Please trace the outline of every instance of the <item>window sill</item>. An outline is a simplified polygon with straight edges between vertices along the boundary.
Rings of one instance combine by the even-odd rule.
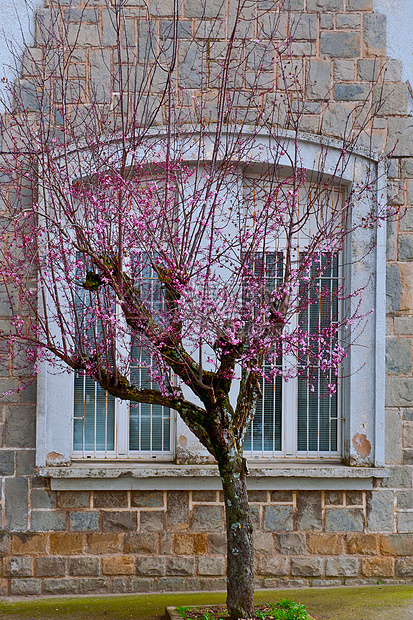
[[[37,472],[39,476],[50,478],[52,490],[110,490],[114,489],[125,490],[143,489],[154,490],[218,490],[222,489],[216,465],[176,465],[168,463],[145,463],[139,464],[95,462],[93,463],[77,463],[67,467],[40,467]],[[338,464],[282,464],[252,463],[250,467],[250,473],[248,477],[248,487],[252,490],[292,490],[296,489],[317,490],[342,490],[346,489],[359,490],[371,490],[376,480],[388,477],[389,473],[385,468],[365,467],[351,467]]]

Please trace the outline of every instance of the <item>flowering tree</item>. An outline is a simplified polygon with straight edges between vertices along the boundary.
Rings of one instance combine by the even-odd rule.
[[[357,137],[368,131],[374,111],[367,105],[356,110],[341,142],[341,151],[326,175],[327,148],[320,145],[316,171],[310,174],[303,166],[298,142],[306,104],[305,65],[290,56],[294,24],[290,20],[289,37],[284,22],[289,5],[276,3],[258,17],[255,4],[245,0],[234,2],[228,33],[219,43],[214,34],[224,23],[219,5],[211,16],[206,5],[201,19],[182,44],[177,1],[167,30],[157,38],[157,10],[142,6],[138,17],[139,39],[128,42],[128,8],[122,0],[114,0],[107,9],[111,57],[100,38],[86,78],[77,60],[81,55],[84,22],[93,22],[93,3],[80,10],[56,1],[47,20],[38,19],[36,48],[24,50],[23,78],[11,85],[1,128],[5,150],[1,164],[3,199],[7,207],[0,224],[2,259],[0,276],[14,314],[10,329],[0,333],[7,359],[19,349],[36,369],[42,361],[87,375],[113,396],[135,403],[148,403],[175,409],[218,464],[224,491],[228,545],[228,607],[231,618],[253,617],[253,542],[246,487],[247,465],[243,453],[244,441],[265,383],[298,376],[311,386],[321,377],[327,398],[336,392],[338,371],[350,342],[343,341],[343,331],[361,318],[359,310],[339,310],[343,300],[359,295],[338,279],[330,285],[347,237],[360,227],[374,227],[388,213],[368,212],[362,221],[350,218],[356,198],[372,190],[373,177],[344,197],[339,186]],[[143,369],[151,379],[147,387],[136,380],[137,369]],[[314,307],[318,317],[316,326],[308,318]]]

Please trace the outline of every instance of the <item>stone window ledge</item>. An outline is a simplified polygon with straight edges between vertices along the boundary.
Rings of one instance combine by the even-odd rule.
[[[217,467],[213,465],[176,465],[169,463],[159,463],[155,465],[148,463],[137,464],[98,462],[92,463],[78,463],[65,467],[40,467],[37,471],[39,476],[50,478],[52,490],[110,490],[114,489],[127,490],[141,489],[156,490],[221,490],[221,485]],[[371,467],[351,467],[338,464],[279,464],[255,463],[249,465],[248,487],[252,490],[290,489],[321,490],[368,490],[373,488],[375,480],[389,477],[389,472],[385,468]]]

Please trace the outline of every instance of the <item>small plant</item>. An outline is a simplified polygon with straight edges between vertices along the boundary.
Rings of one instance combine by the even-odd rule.
[[[255,609],[255,620],[311,620],[304,605],[287,599],[280,599],[278,603],[264,605]],[[218,620],[211,611],[199,610],[199,615],[196,615],[196,608],[186,607],[178,607],[177,610],[184,620]],[[188,616],[188,611],[192,612]]]

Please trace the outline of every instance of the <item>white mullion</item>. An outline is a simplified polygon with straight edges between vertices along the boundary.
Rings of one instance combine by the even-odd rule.
[[[97,447],[96,445],[97,441],[97,390],[97,384],[95,380],[94,385],[94,456],[96,459]]]
[[[86,394],[86,377],[84,373],[83,372],[82,378],[83,376],[83,386],[82,407],[82,454],[84,458],[85,456],[85,416]]]

